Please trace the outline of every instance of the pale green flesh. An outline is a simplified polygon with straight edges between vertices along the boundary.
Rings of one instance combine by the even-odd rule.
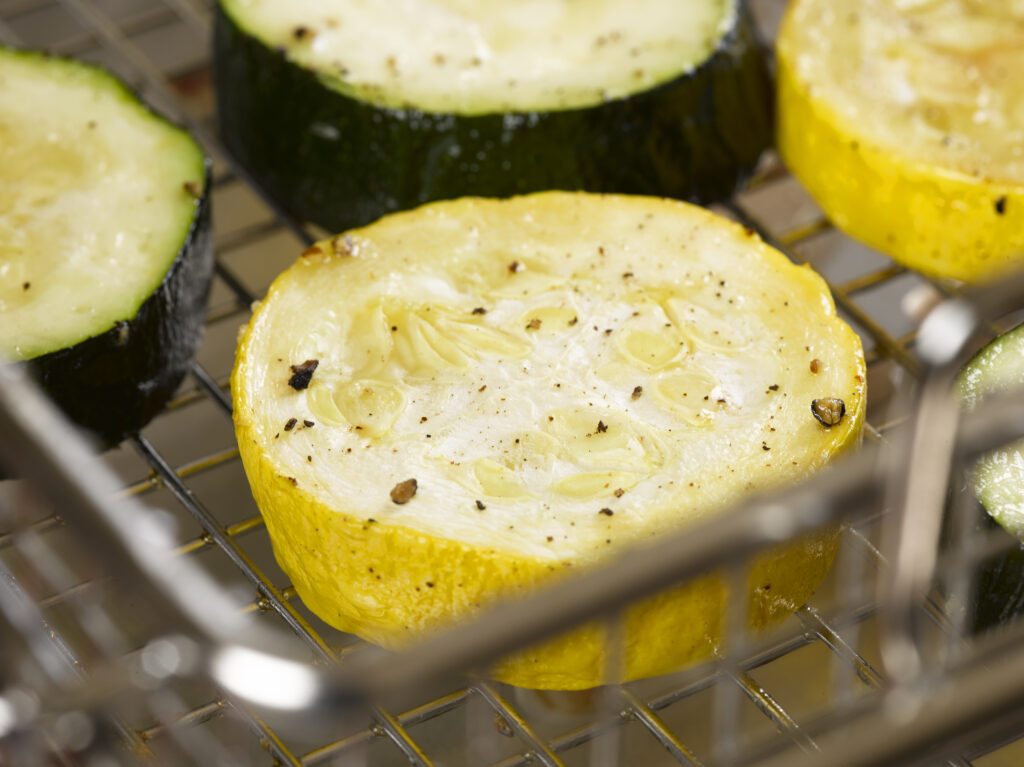
[[[586,107],[640,92],[693,71],[711,55],[736,20],[737,0],[485,0],[396,0],[387,3],[358,0],[222,0],[221,5],[239,26],[271,48],[284,50],[290,60],[321,75],[330,88],[378,106],[464,114],[547,111]]]
[[[159,285],[187,239],[204,181],[204,160],[201,151],[186,133],[148,111],[111,75],[94,67],[32,53],[0,49],[0,358],[29,359],[70,346],[111,329],[118,321],[129,320]]]
[[[1007,447],[988,454],[977,463],[972,472],[972,486],[985,508],[1005,529],[1024,541],[1024,439]],[[966,366],[957,383],[957,391],[968,407],[972,407],[988,394],[1007,392],[1024,385],[1024,324],[1000,337],[987,346]]]

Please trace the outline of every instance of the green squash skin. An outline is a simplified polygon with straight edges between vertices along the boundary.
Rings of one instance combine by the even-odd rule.
[[[549,112],[463,116],[379,107],[345,96],[324,85],[317,74],[288,62],[283,52],[271,49],[243,29],[218,5],[214,35],[214,75],[222,140],[266,194],[291,215],[337,232],[369,223],[383,215],[434,200],[464,196],[508,196],[549,189],[629,193],[673,197],[704,204],[729,197],[742,185],[773,138],[771,79],[749,9],[740,2],[736,24],[711,57],[691,73],[631,97],[585,108]]]
[[[205,320],[205,312],[214,264],[210,210],[210,164],[207,160],[203,195],[197,200],[194,218],[178,254],[158,288],[144,302],[132,319],[116,323],[112,329],[72,346],[23,362],[46,392],[72,421],[92,433],[103,447],[112,447],[147,424],[166,404],[182,380],[201,341]]]
[[[983,561],[975,568],[969,606],[973,611],[971,626],[974,633],[990,630],[1013,621],[1024,614],[1024,546],[1018,538],[1008,531],[981,506],[975,528],[978,533],[1006,536],[1007,551]],[[977,370],[981,360],[993,354],[998,355],[1002,347],[1012,343],[1024,333],[1024,325],[1016,327],[991,341],[966,364],[958,386],[966,388],[964,380],[971,369]],[[981,395],[984,384],[979,384],[983,387],[974,396]],[[963,492],[972,492],[972,488],[965,488]],[[1012,352],[1012,347],[1003,352]],[[961,396],[966,396],[962,389]],[[1024,486],[1019,491],[1024,493]]]
[[[975,632],[981,632],[1009,622],[1024,614],[1024,547],[1018,546],[983,563],[976,572],[973,594],[974,607],[973,628]],[[986,515],[981,525],[991,528],[999,528],[998,524],[990,517]]]

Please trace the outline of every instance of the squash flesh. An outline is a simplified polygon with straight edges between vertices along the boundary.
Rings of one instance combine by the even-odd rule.
[[[465,115],[510,112],[529,112],[584,108],[644,91],[691,71],[709,57],[735,22],[737,0],[704,0],[684,2],[593,0],[584,4],[565,0],[471,0],[403,0],[397,4],[366,3],[355,0],[304,0],[288,2],[222,0],[222,6],[241,27],[270,47],[285,50],[289,60],[319,74],[336,91],[376,106]]]
[[[187,239],[205,183],[205,162],[201,151],[188,134],[147,110],[109,73],[77,62],[46,58],[39,54],[0,49],[0,357],[30,359],[70,346],[111,329],[116,322],[130,320],[145,300],[158,288]]]

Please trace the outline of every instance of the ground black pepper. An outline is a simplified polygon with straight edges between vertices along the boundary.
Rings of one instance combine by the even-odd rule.
[[[838,398],[822,398],[813,400],[811,404],[811,410],[815,418],[825,427],[829,428],[840,423],[845,413],[846,408],[843,400]]]
[[[315,359],[311,359],[299,364],[290,366],[293,375],[289,379],[288,384],[294,389],[298,391],[308,388],[314,372],[318,368],[319,360]]]
[[[395,504],[402,505],[411,500],[415,495],[418,488],[418,484],[416,478],[411,478],[396,484],[390,492],[390,498]]]

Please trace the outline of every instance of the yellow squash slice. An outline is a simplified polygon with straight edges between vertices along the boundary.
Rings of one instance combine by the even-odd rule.
[[[275,281],[240,341],[232,382],[240,454],[279,559],[305,603],[327,623],[393,648],[501,597],[518,594],[542,581],[607,560],[623,547],[696,522],[745,494],[804,477],[857,440],[864,412],[864,362],[858,338],[836,313],[823,281],[808,268],[796,267],[745,229],[686,203],[647,198],[546,193],[503,201],[468,199],[432,204],[320,242]],[[626,628],[626,675],[631,679],[665,672],[714,651],[724,618],[725,586],[712,575],[637,604],[629,613]],[[830,566],[836,535],[824,532],[759,558],[751,570],[750,621],[756,628],[782,618],[809,597]],[[589,626],[505,660],[492,673],[509,684],[575,690],[600,684],[608,674],[603,626]],[[829,398],[843,401],[845,414],[822,407]]]
[[[784,160],[839,228],[912,268],[931,275],[977,283],[1024,262],[1024,3],[1016,0],[792,0],[778,38],[778,145]]]

